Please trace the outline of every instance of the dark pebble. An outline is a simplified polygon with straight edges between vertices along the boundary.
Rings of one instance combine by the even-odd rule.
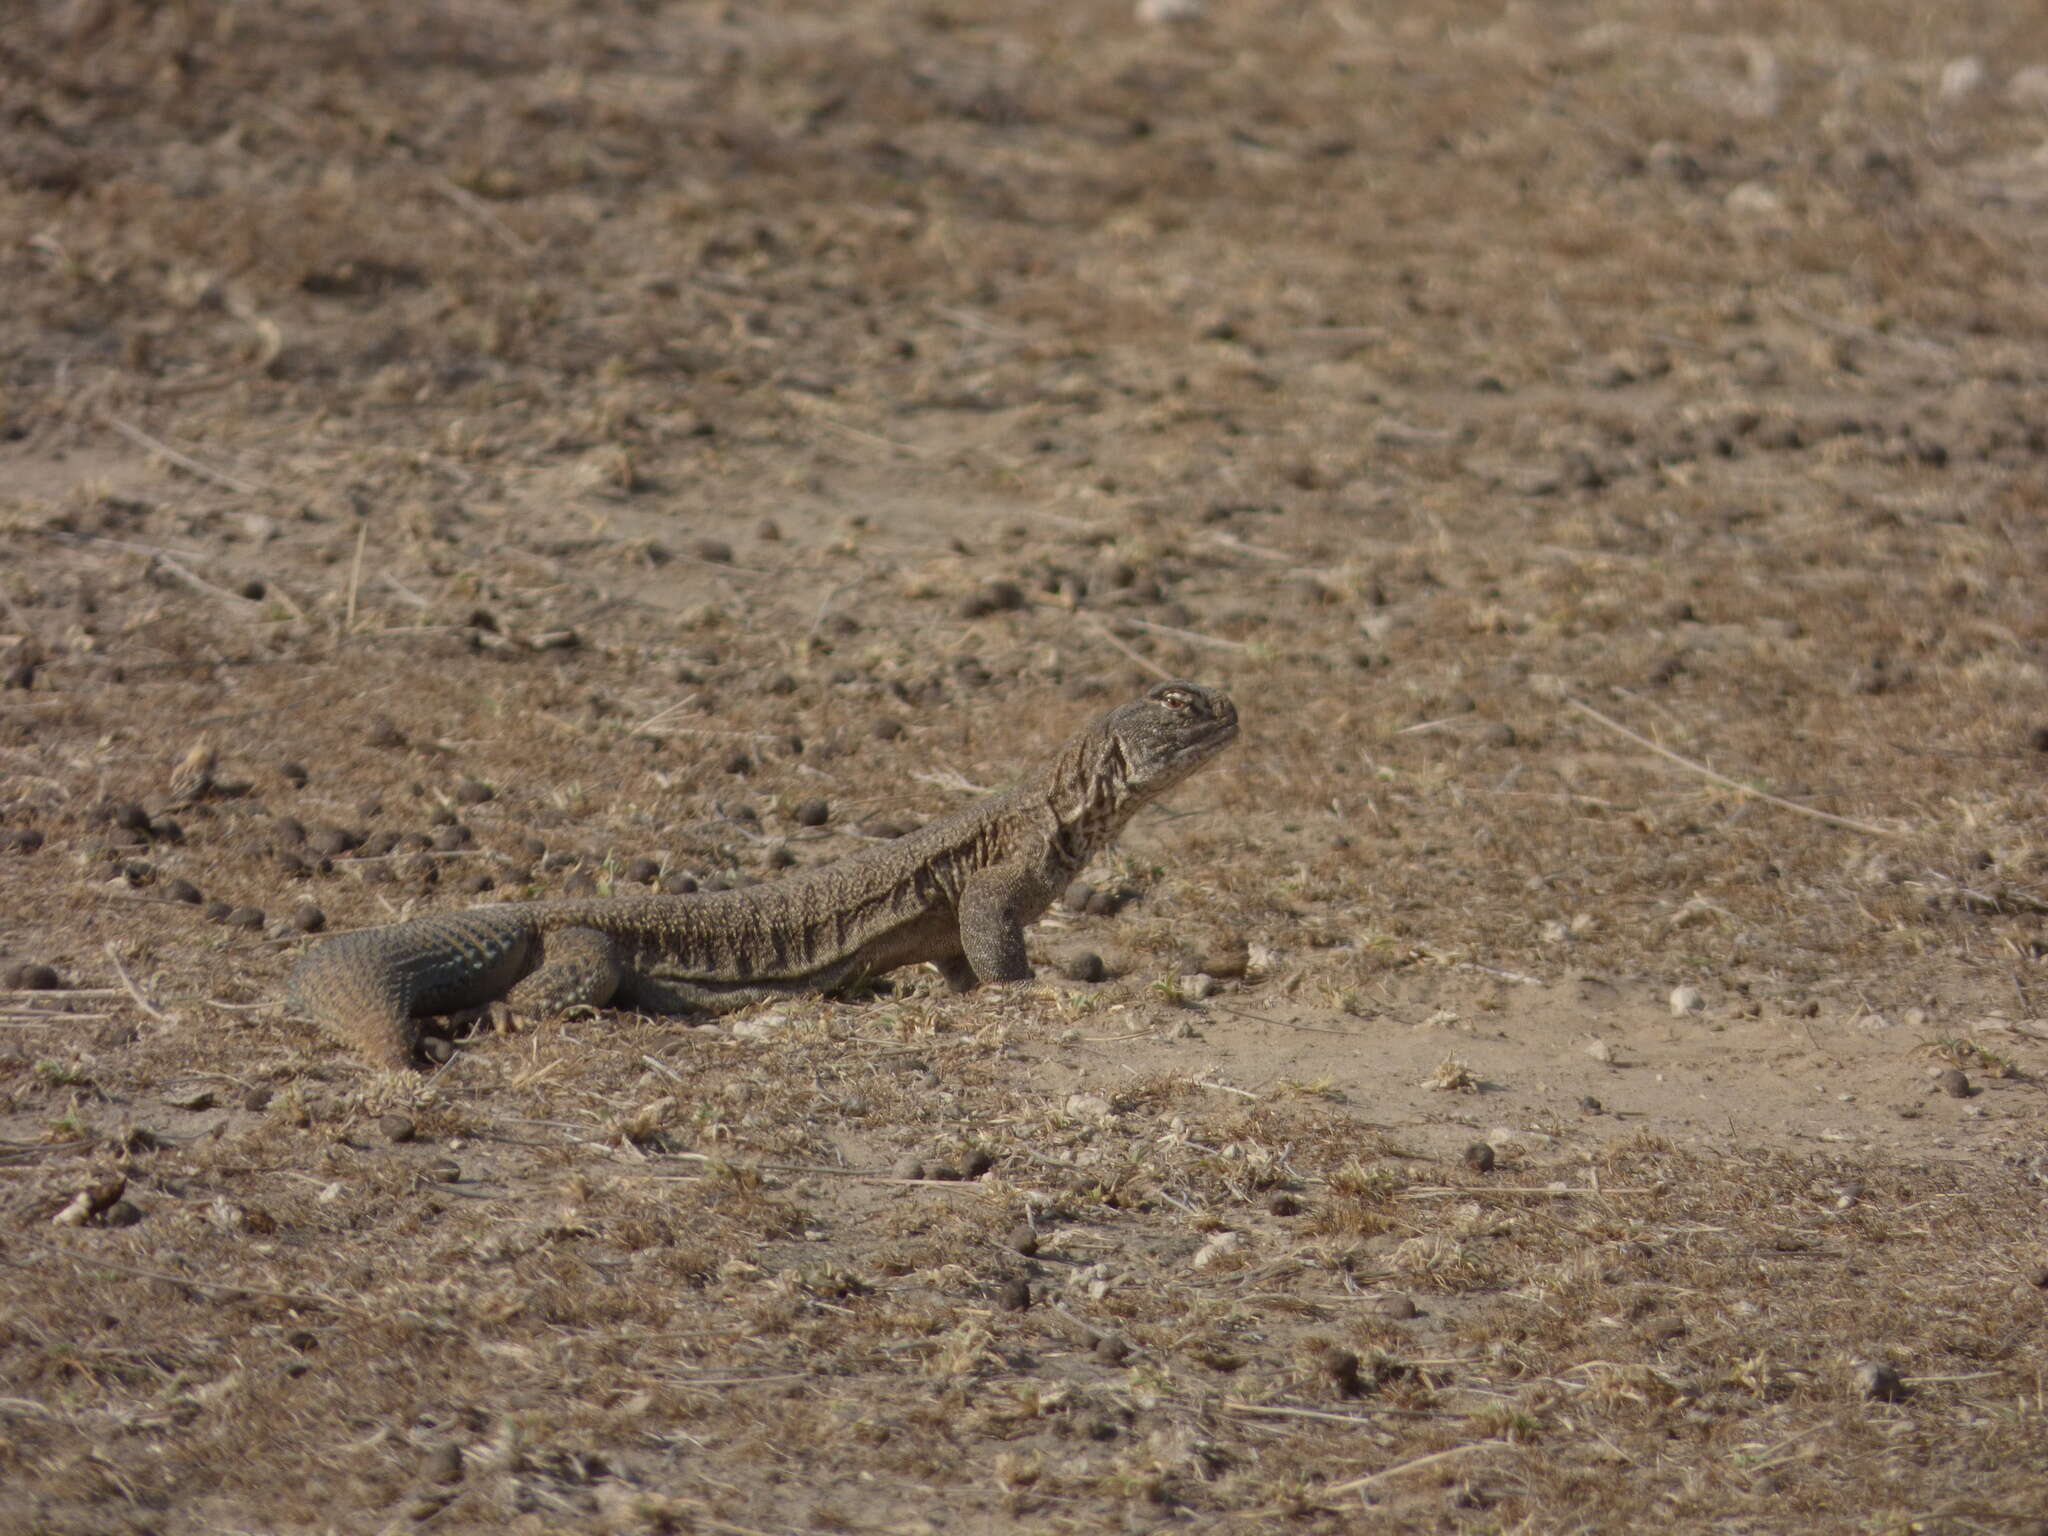
[[[621,871],[622,878],[635,884],[653,884],[661,876],[661,866],[653,858],[642,856],[630,860]]]
[[[661,878],[659,888],[663,894],[689,894],[698,890],[698,881],[693,877],[686,874],[674,873]]]
[[[1129,1356],[1131,1351],[1128,1343],[1117,1335],[1102,1335],[1097,1338],[1092,1346],[1091,1353],[1098,1362],[1108,1365],[1121,1365]]]
[[[375,833],[366,839],[357,851],[358,858],[379,858],[389,854],[399,845],[402,835],[389,829]]]
[[[163,884],[162,893],[165,898],[177,902],[197,905],[203,901],[203,896],[198,887],[191,882],[182,878],[175,878]]]
[[[456,852],[468,846],[473,840],[470,829],[459,825],[439,827],[432,836],[430,846],[435,852]]]
[[[1090,901],[1096,893],[1094,886],[1083,880],[1074,880],[1067,885],[1061,897],[1062,905],[1070,912],[1078,914],[1086,912]]]
[[[1013,1277],[1002,1284],[997,1296],[997,1304],[1001,1310],[1015,1312],[1028,1309],[1033,1301],[1029,1285],[1024,1279]]]
[[[721,770],[730,775],[744,775],[750,772],[753,765],[750,756],[743,750],[735,749],[726,754],[721,762]]]
[[[40,830],[32,828],[0,829],[0,852],[8,851],[25,853],[32,852],[41,847],[44,841],[44,835]]]
[[[489,870],[477,870],[469,873],[456,883],[455,888],[459,893],[474,895],[485,893],[493,889],[497,883],[494,875]]]
[[[382,1116],[378,1122],[379,1131],[391,1144],[411,1143],[416,1137],[417,1129],[414,1121],[406,1116],[394,1113]]]
[[[901,721],[893,717],[883,716],[875,719],[870,726],[870,733],[875,739],[883,741],[893,741],[904,735],[904,727]]]
[[[316,853],[328,856],[335,856],[344,854],[360,846],[364,840],[362,835],[351,830],[330,824],[317,827],[311,830],[307,837],[307,846]]]
[[[251,1087],[244,1096],[242,1102],[243,1108],[248,1111],[259,1113],[267,1109],[275,1095],[275,1090],[268,1085],[259,1084]]]
[[[692,553],[696,559],[712,564],[731,564],[734,557],[732,547],[726,541],[709,537],[696,540],[692,546]]]
[[[907,1180],[922,1180],[925,1176],[925,1165],[922,1159],[914,1155],[907,1154],[899,1158],[892,1166],[891,1173],[894,1178]]]
[[[795,809],[793,818],[798,825],[806,827],[818,827],[826,824],[829,818],[829,804],[823,797],[813,797],[800,802]]]
[[[116,1202],[103,1213],[100,1219],[103,1226],[118,1228],[133,1226],[143,1219],[143,1210],[125,1199]]]
[[[492,801],[495,797],[495,790],[480,780],[472,777],[459,779],[454,788],[453,795],[458,804],[475,805]]]
[[[1210,945],[1197,956],[1193,970],[1220,979],[1240,979],[1246,974],[1250,963],[1249,947],[1242,938],[1228,938]]]
[[[1091,893],[1085,909],[1088,915],[1104,917],[1115,915],[1121,904],[1119,898],[1111,893],[1097,889]]]
[[[63,984],[59,972],[49,964],[31,962],[16,965],[6,973],[7,986],[11,989],[29,991],[59,990]]]
[[[283,873],[292,878],[304,878],[311,874],[312,866],[306,858],[296,851],[289,849],[281,849],[276,856],[276,861]]]
[[[1496,1162],[1495,1150],[1490,1144],[1483,1142],[1474,1142],[1464,1150],[1463,1159],[1468,1168],[1477,1173],[1488,1173],[1494,1169]]]
[[[266,919],[262,909],[249,906],[232,908],[223,920],[228,926],[252,930],[260,930],[264,927]]]
[[[977,1179],[989,1172],[995,1166],[996,1160],[994,1155],[984,1148],[974,1148],[965,1154],[963,1161],[964,1176],[969,1179]]]
[[[2034,729],[2029,738],[2030,745],[2036,752],[2048,752],[2048,726],[2042,726]]]
[[[1304,1208],[1299,1198],[1289,1191],[1276,1191],[1268,1200],[1267,1207],[1271,1214],[1280,1217],[1292,1217],[1300,1214]]]
[[[962,599],[958,611],[961,618],[971,620],[993,613],[1018,610],[1026,605],[1025,593],[1018,583],[1008,580],[995,580],[985,584],[975,592]]]
[[[309,772],[304,764],[296,761],[288,761],[281,764],[278,771],[287,782],[294,787],[303,787],[309,780]]]
[[[1942,1070],[1937,1079],[1937,1084],[1943,1093],[1954,1098],[1967,1098],[1972,1096],[1975,1091],[1966,1073],[1957,1068],[1952,1067]]]
[[[128,1021],[109,1021],[94,1037],[94,1044],[103,1049],[115,1049],[134,1043],[140,1036],[139,1027]]]
[[[1028,1224],[1021,1223],[1011,1229],[1006,1239],[1008,1246],[1018,1253],[1028,1257],[1036,1254],[1039,1250],[1040,1241],[1038,1232]]]
[[[276,818],[272,824],[272,834],[280,844],[291,846],[301,845],[307,840],[306,828],[296,818],[285,816]]]
[[[452,1183],[460,1181],[462,1175],[460,1165],[451,1158],[437,1158],[427,1164],[421,1171],[424,1177],[435,1182]]]
[[[1350,1397],[1359,1395],[1365,1390],[1359,1375],[1359,1358],[1353,1351],[1335,1346],[1330,1346],[1322,1351],[1318,1361],[1320,1369],[1342,1396]]]
[[[1066,979],[1083,983],[1101,983],[1107,979],[1108,973],[1106,966],[1099,954],[1091,951],[1084,951],[1066,957],[1061,963],[1061,973]]]
[[[448,1485],[459,1483],[464,1476],[464,1459],[460,1447],[451,1442],[445,1442],[430,1449],[423,1459],[420,1474],[424,1481],[435,1484]]]
[[[766,854],[765,861],[770,869],[787,869],[798,863],[795,854],[785,845],[778,843],[771,847]]]
[[[1411,1297],[1398,1293],[1391,1293],[1382,1298],[1379,1305],[1380,1314],[1389,1320],[1402,1321],[1411,1320],[1419,1316],[1419,1309]]]
[[[106,809],[106,819],[116,826],[127,830],[146,832],[150,825],[150,818],[147,812],[138,802],[113,802]]]
[[[1585,1113],[1597,1115],[1604,1112],[1604,1107],[1601,1100],[1591,1095],[1581,1096],[1579,1106]]]
[[[1887,1364],[1872,1362],[1860,1366],[1856,1373],[1857,1382],[1864,1395],[1871,1400],[1890,1403],[1900,1402],[1907,1394],[1906,1385],[1897,1371]]]
[[[156,817],[150,824],[148,832],[152,839],[169,844],[180,845],[185,842],[185,833],[181,823],[170,817]]]
[[[295,931],[309,934],[322,931],[326,924],[326,918],[323,911],[317,906],[309,903],[304,903],[296,907],[288,921],[291,928]]]
[[[377,716],[368,724],[364,737],[366,744],[374,748],[393,749],[406,746],[406,737],[388,717]]]
[[[206,902],[203,909],[204,916],[211,921],[225,923],[235,910],[231,904],[223,900],[215,899]]]

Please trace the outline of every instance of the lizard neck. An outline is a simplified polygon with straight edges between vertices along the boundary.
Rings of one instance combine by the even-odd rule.
[[[1113,736],[1090,731],[1065,746],[1048,767],[1043,787],[1044,803],[1055,825],[1055,840],[1062,858],[1076,871],[1117,836],[1144,799],[1130,785],[1130,767],[1120,744]]]

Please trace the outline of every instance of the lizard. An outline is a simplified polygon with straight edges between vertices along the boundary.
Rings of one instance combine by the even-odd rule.
[[[1213,760],[1238,734],[1236,707],[1221,690],[1171,680],[1099,717],[1019,783],[897,839],[765,884],[724,891],[641,897],[546,900],[480,906],[337,935],[318,943],[299,960],[289,980],[287,1002],[382,1067],[401,1072],[416,1064],[419,1019],[481,1010],[509,1020],[556,1017],[576,1007],[632,1007],[654,1014],[721,1014],[792,994],[838,994],[896,968],[930,962],[954,991],[1032,979],[1023,934],[1095,854],[1111,845],[1134,813]]]

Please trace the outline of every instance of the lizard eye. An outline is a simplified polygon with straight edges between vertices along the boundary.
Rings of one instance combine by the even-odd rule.
[[[1183,689],[1170,689],[1162,691],[1158,697],[1161,703],[1176,711],[1185,711],[1190,705],[1193,698]]]

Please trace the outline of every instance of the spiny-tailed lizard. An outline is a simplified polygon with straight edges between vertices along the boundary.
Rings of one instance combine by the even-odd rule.
[[[931,962],[955,990],[1031,978],[1023,933],[1096,853],[1110,845],[1134,813],[1211,761],[1238,733],[1236,709],[1221,691],[1175,680],[1097,719],[1023,782],[901,838],[804,873],[736,891],[626,899],[558,900],[484,906],[336,936],[311,949],[292,973],[288,1001],[385,1068],[403,1070],[415,1062],[418,1018],[501,1005],[516,1016],[551,1017],[578,1006],[621,1006],[657,1013],[721,1013],[792,994],[837,992],[902,966]]]

